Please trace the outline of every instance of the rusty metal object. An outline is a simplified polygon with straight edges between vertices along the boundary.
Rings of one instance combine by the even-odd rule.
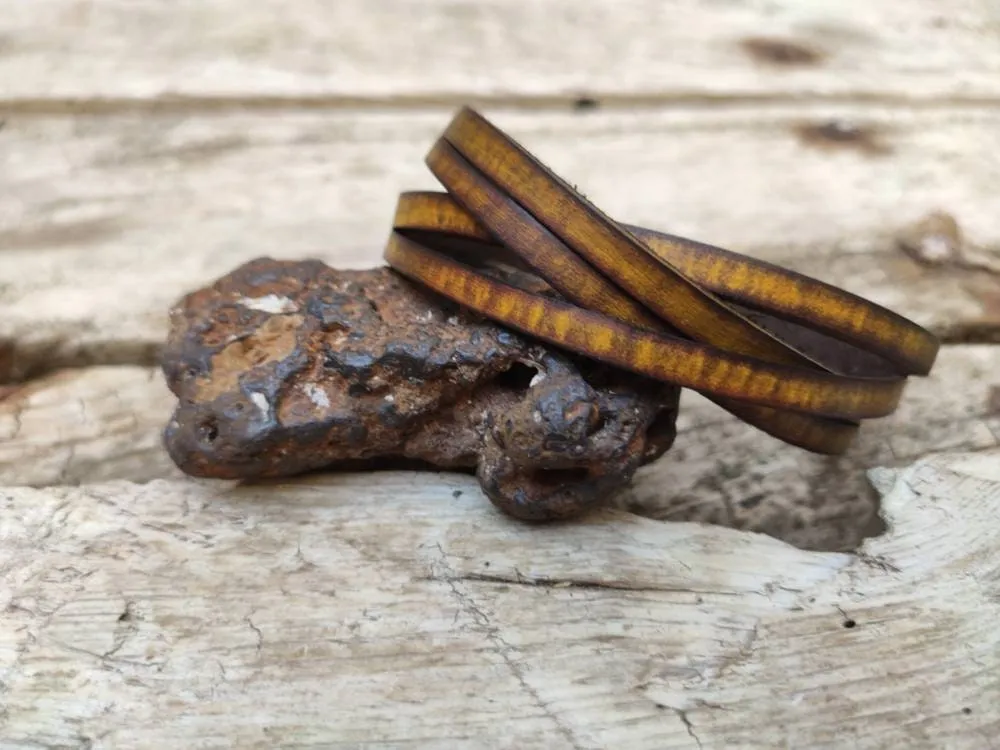
[[[209,287],[188,294],[171,310],[171,330],[163,355],[163,370],[179,404],[164,434],[166,448],[182,471],[200,477],[249,479],[285,476],[376,458],[416,459],[443,468],[473,468],[491,502],[515,517],[536,520],[571,517],[600,504],[629,482],[638,467],[660,456],[672,445],[679,389],[540,346],[417,287],[390,269],[335,270],[317,261],[285,262],[264,258],[241,266]]]

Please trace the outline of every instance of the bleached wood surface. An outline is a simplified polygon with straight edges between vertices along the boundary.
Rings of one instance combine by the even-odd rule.
[[[166,331],[166,310],[180,296],[256,256],[318,257],[338,266],[361,267],[379,264],[399,191],[439,187],[422,159],[451,116],[448,110],[424,114],[357,113],[205,116],[149,115],[70,118],[12,118],[0,133],[7,148],[0,187],[0,382],[64,365],[151,362]],[[693,237],[788,265],[890,306],[941,333],[1000,324],[1000,232],[993,195],[1000,180],[1000,161],[983,155],[1000,153],[1000,110],[971,115],[891,112],[852,108],[569,114],[498,111],[493,118],[616,218]],[[954,216],[964,239],[958,257],[937,267],[921,264],[897,246],[911,225],[936,210]],[[865,123],[892,152],[875,156],[862,148],[804,143],[796,128],[838,118]],[[961,255],[976,252],[995,263],[993,272],[966,267]]]
[[[975,750],[997,746],[1000,695],[1000,526],[1000,452],[930,458],[904,470],[874,472],[891,531],[852,555],[806,553],[770,539],[715,527],[661,523],[610,510],[584,523],[539,529],[503,518],[482,500],[471,479],[402,474],[315,479],[266,488],[209,490],[183,482],[119,483],[74,489],[4,490],[0,560],[6,583],[0,633],[6,747],[127,748],[170,747],[489,747],[522,748],[942,747]]]
[[[1000,10],[982,0],[847,0],[839,3],[550,0],[262,1],[12,0],[0,11],[0,749],[173,747],[712,748],[755,747],[992,748],[1000,735],[1000,538],[1000,368],[1000,236],[995,195],[1000,179]],[[540,528],[516,524],[493,511],[470,477],[449,473],[332,475],[255,488],[185,480],[164,456],[158,434],[173,404],[153,365],[173,299],[255,256],[314,257],[354,268],[378,263],[398,191],[436,186],[421,160],[456,105],[472,101],[616,217],[722,244],[841,284],[929,325],[948,339],[931,379],[913,381],[896,416],[869,424],[849,456],[825,460],[779,444],[686,393],[677,447],[646,471],[614,509],[582,523]],[[851,554],[809,552],[718,524],[758,529],[803,546],[852,548],[876,527],[876,487],[888,529]],[[912,226],[938,211],[955,218],[960,236],[932,232]],[[570,103],[583,95],[600,105],[573,113]],[[710,520],[714,525],[663,523],[657,518]]]
[[[618,99],[853,97],[937,102],[995,99],[1000,93],[1000,49],[996,44],[997,7],[988,0],[839,0],[835,3],[765,0],[694,2],[687,0],[533,0],[528,4],[497,0],[339,0],[335,2],[263,0],[247,3],[236,0],[7,0],[0,22],[0,96],[37,108],[74,98],[102,111],[122,100],[165,99],[186,106],[193,99],[238,99],[262,105],[275,98],[305,99],[307,103],[431,103],[475,96],[531,102],[586,93]],[[768,52],[766,41],[782,42],[792,50]]]

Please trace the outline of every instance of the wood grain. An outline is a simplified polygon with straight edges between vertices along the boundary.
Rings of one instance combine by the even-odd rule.
[[[566,748],[825,747],[849,741],[852,747],[985,748],[997,738],[1000,673],[998,531],[993,521],[1000,496],[1000,452],[928,458],[907,469],[874,471],[891,532],[866,543],[859,555],[807,553],[767,538],[706,526],[660,523],[612,510],[583,523],[541,528],[507,520],[475,496],[471,479],[405,474],[328,477],[256,489],[212,489],[184,482],[115,483],[76,489],[4,489],[0,565],[5,572],[0,647],[5,706],[0,733],[6,746],[134,748],[174,744],[187,747],[369,747]]]
[[[398,192],[438,186],[423,164],[424,154],[447,122],[447,114],[288,113],[278,117],[262,115],[10,119],[0,135],[9,150],[0,178],[0,344],[0,379],[12,380],[64,365],[151,362],[166,331],[166,309],[181,295],[262,254],[288,258],[318,257],[343,268],[379,265]],[[939,331],[992,330],[1000,317],[996,273],[964,266],[960,256],[938,266],[922,263],[898,249],[897,236],[931,211],[948,211],[961,227],[964,246],[996,254],[1000,233],[988,196],[1000,179],[1000,162],[983,155],[1000,152],[1000,115],[906,114],[858,108],[810,109],[807,119],[862,119],[892,143],[892,153],[875,156],[851,146],[819,148],[796,131],[806,113],[799,109],[753,114],[745,111],[597,113],[585,116],[501,111],[487,114],[617,219],[677,233],[775,261],[846,287]]]
[[[47,109],[67,100],[76,108],[106,110],[147,102],[180,109],[239,101],[245,105],[267,106],[289,101],[317,107],[373,103],[407,106],[482,99],[544,105],[585,95],[608,102],[831,99],[922,102],[932,106],[1000,97],[1000,57],[996,6],[979,0],[898,0],[803,3],[792,0],[693,3],[685,0],[633,0],[611,4],[595,0],[538,0],[526,5],[497,0],[416,0],[315,2],[311,0],[180,0],[168,3],[156,0],[24,0],[7,4],[0,25],[0,105],[15,111]]]

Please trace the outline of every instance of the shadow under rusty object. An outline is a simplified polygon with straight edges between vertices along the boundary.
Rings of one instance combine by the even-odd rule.
[[[249,479],[288,476],[379,457],[416,459],[444,468],[474,468],[485,494],[502,510],[524,520],[569,518],[602,504],[630,481],[638,468],[668,451],[674,439],[679,389],[532,343],[411,284],[391,269],[335,270],[318,261],[289,262],[265,258],[246,263],[208,287],[185,296],[171,311],[171,329],[161,362],[169,386],[180,402],[163,435],[172,460],[186,473],[199,477]]]

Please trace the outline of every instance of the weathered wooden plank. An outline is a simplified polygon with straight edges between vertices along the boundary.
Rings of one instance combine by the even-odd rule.
[[[110,366],[56,372],[0,394],[0,485],[40,486],[124,479],[140,482],[152,479],[182,476],[162,447],[160,433],[175,403],[159,372],[146,367]]]
[[[6,3],[0,23],[0,98],[37,106],[54,99],[79,99],[93,106],[110,99],[238,98],[261,104],[278,97],[318,102],[369,101],[432,102],[474,96],[526,101],[579,95],[631,99],[858,97],[913,100],[996,98],[1000,93],[1000,62],[996,7],[980,0],[897,0],[803,3],[792,0],[698,3],[681,0],[635,0],[611,4],[597,0],[538,0],[526,5],[494,0],[413,0],[373,3],[360,0],[320,3],[307,0],[202,0],[165,3],[157,0],[24,0]]]
[[[357,267],[378,264],[400,190],[437,187],[422,158],[451,114],[398,115],[288,112],[279,117],[245,114],[211,117],[159,116],[10,119],[0,136],[6,148],[0,187],[0,379],[16,379],[40,370],[84,363],[149,363],[165,333],[167,308],[179,296],[255,256],[318,257],[336,265]],[[963,267],[961,252],[942,265],[928,265],[897,249],[896,236],[930,211],[949,211],[964,233],[964,248],[996,253],[1000,232],[989,197],[1000,180],[1000,163],[988,155],[1000,152],[1000,114],[963,115],[846,108],[790,109],[779,112],[752,110],[562,114],[486,112],[617,218],[680,233],[779,262],[845,286],[936,329],[994,324],[1000,317],[997,274]],[[820,141],[802,134],[802,123],[839,119],[862,123],[858,142]],[[885,152],[871,153],[870,139],[879,139]]]
[[[5,746],[131,748],[169,745],[206,748],[338,747],[591,748],[833,747],[884,748],[989,748],[1000,728],[1000,532],[993,520],[1000,497],[1000,452],[931,458],[903,470],[875,472],[890,531],[865,543],[860,555],[807,553],[767,538],[707,526],[662,523],[611,510],[584,523],[539,527],[508,521],[469,492],[473,481],[402,474],[316,478],[269,488],[213,489],[184,482],[120,483],[76,489],[3,489],[0,667],[5,702],[0,731]]]
[[[806,549],[853,550],[866,535],[879,532],[878,503],[864,473],[872,467],[906,464],[930,452],[981,450],[998,446],[1000,436],[1000,346],[949,346],[944,349],[931,377],[911,382],[899,411],[890,418],[867,423],[851,453],[839,459],[817,457],[774,440],[734,418],[693,392],[684,392],[676,444],[668,454],[639,473],[633,487],[616,499],[616,505],[646,516],[677,521],[695,520],[766,533]],[[120,479],[138,481],[182,476],[163,450],[159,437],[175,403],[156,371],[138,367],[93,367],[39,378],[0,401],[0,484],[41,486]],[[489,501],[476,491],[481,503]],[[446,481],[459,481],[446,473]]]

